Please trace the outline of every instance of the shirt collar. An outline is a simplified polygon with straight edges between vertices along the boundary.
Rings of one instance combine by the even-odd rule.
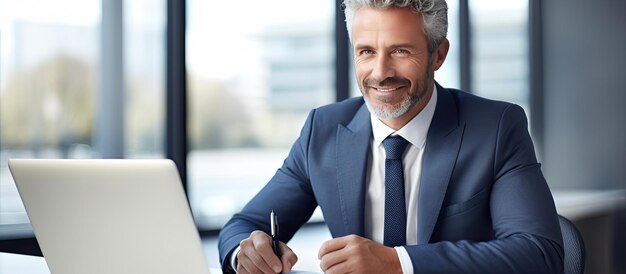
[[[382,141],[390,135],[399,135],[410,142],[412,145],[422,149],[425,144],[428,130],[434,115],[437,99],[437,87],[434,86],[432,95],[424,109],[419,113],[404,126],[397,131],[389,127],[372,114],[370,114],[370,118],[373,132],[373,144],[377,147],[381,145]]]

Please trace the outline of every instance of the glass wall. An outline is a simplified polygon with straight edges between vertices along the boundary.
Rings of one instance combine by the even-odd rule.
[[[133,0],[124,2],[124,59],[125,97],[124,154],[125,158],[163,158],[165,154],[165,77],[166,73],[165,66],[165,58],[166,0]]]
[[[529,63],[528,0],[520,0],[499,1],[495,0],[470,0],[469,4],[471,28],[471,44],[472,54],[471,58],[472,92],[485,97],[512,102],[521,105],[529,115]]]
[[[3,1],[0,10],[0,64],[0,224],[28,223],[24,209],[7,166],[8,158],[66,158],[91,157],[92,152],[91,139],[91,132],[94,119],[94,97],[97,92],[100,8],[99,2],[93,1],[57,1],[53,2],[31,1]]]
[[[103,154],[94,145],[95,122],[110,111],[96,111],[102,106],[99,98],[108,94],[102,90],[102,55],[110,54],[101,45],[102,2],[94,0],[23,1],[1,1],[0,8],[0,225],[29,223],[7,165],[8,158],[96,158]],[[123,152],[119,157],[163,157],[164,97],[164,59],[165,1],[125,1],[124,32],[118,35],[123,41],[124,51],[118,62],[123,62],[123,96],[119,108],[123,114]],[[122,18],[122,13],[117,13],[118,19]]]
[[[460,88],[460,36],[459,29],[460,31],[459,20],[459,1],[447,1],[448,7],[448,32],[447,39],[449,40],[450,44],[449,52],[443,65],[439,70],[435,72],[435,80],[445,88]]]
[[[335,0],[313,1],[291,0],[267,1],[250,0],[217,2],[196,0],[188,0],[187,55],[189,128],[190,151],[188,155],[188,189],[193,212],[200,229],[218,229],[254,195],[273,175],[281,165],[291,145],[297,137],[307,115],[311,109],[334,101],[334,11]]]

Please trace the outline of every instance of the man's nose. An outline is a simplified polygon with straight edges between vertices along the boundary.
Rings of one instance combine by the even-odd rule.
[[[381,54],[382,55],[378,55],[373,67],[372,74],[371,76],[378,81],[382,81],[385,79],[390,78],[395,76],[395,73],[390,58],[389,60],[389,56],[385,56]]]

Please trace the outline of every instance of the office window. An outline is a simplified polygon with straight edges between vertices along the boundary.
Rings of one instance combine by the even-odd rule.
[[[100,158],[110,148],[96,146],[97,132],[108,132],[110,128],[98,128],[98,122],[115,112],[121,113],[123,122],[113,130],[120,130],[121,150],[113,157],[150,158],[163,156],[164,97],[165,1],[126,1],[110,14],[109,18],[103,18],[103,2],[94,0],[61,0],[57,1],[1,1],[0,10],[0,225],[28,223],[28,219],[7,166],[8,158]],[[121,98],[113,106],[104,104],[102,98],[107,98],[109,91],[102,88],[102,68],[103,58],[112,57],[123,70]],[[108,37],[123,40],[123,53],[117,55],[102,47],[102,20],[118,20],[123,18],[122,30]]]
[[[528,7],[528,0],[520,0],[500,1],[494,0],[471,0],[469,3],[472,40],[471,44],[472,54],[471,58],[472,92],[485,97],[512,102],[521,105],[529,115],[529,92]]]
[[[100,10],[99,2],[93,1],[13,1],[9,3],[3,1],[0,11],[0,162],[0,224],[28,223],[28,219],[7,166],[8,158],[73,158],[92,157],[91,129],[94,118],[94,98],[97,88],[98,51]]]
[[[435,72],[435,80],[444,87],[449,88],[460,88],[460,51],[461,43],[460,45],[459,8],[459,1],[447,1],[448,7],[448,33],[447,38],[450,42],[449,52],[443,65],[439,70]]]
[[[125,109],[125,127],[124,158],[164,158],[165,142],[165,58],[166,0],[133,0],[124,2],[124,53]]]
[[[196,0],[189,0],[187,7],[187,56],[189,127],[190,151],[188,155],[188,182],[189,196],[193,212],[200,229],[218,229],[254,195],[273,175],[281,165],[290,147],[297,137],[307,115],[312,108],[332,102],[335,98],[334,83],[334,1],[304,1],[300,0],[258,1],[251,0],[215,2]]]

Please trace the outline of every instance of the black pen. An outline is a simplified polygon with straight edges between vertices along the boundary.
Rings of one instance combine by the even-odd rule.
[[[272,210],[270,214],[271,229],[272,245],[273,250],[275,254],[281,262],[282,265],[280,246],[279,243],[279,229],[278,218],[274,211]]]

